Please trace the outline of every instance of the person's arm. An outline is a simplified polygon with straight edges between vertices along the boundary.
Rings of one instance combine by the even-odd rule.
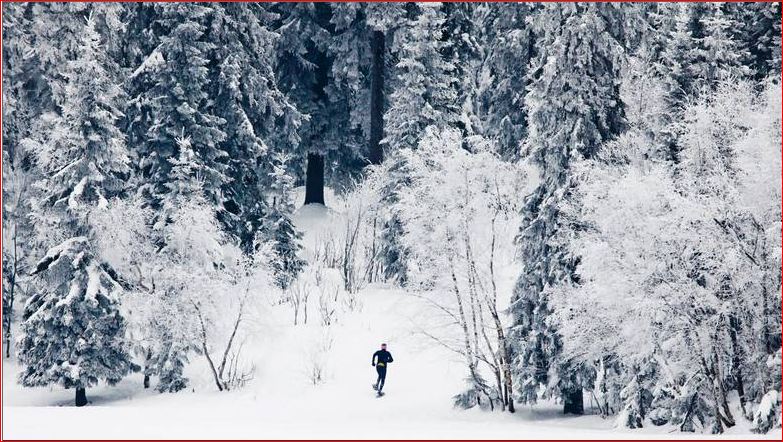
[[[372,363],[371,361],[372,366],[374,366],[376,365],[375,361],[378,356],[378,352],[377,351],[373,354],[372,359]]]
[[[393,359],[391,354],[389,351],[388,356],[388,363],[394,362],[393,361]]]

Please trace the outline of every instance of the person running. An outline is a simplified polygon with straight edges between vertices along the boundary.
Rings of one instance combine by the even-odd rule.
[[[373,386],[373,388],[378,391],[378,395],[382,394],[382,389],[385,383],[387,364],[393,362],[392,354],[386,350],[387,346],[384,342],[381,345],[381,349],[374,353],[372,359],[372,365],[375,366],[378,374],[377,382]]]

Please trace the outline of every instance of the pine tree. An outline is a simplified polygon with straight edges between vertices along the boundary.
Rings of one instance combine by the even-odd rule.
[[[514,289],[511,310],[514,320],[511,332],[514,347],[517,383],[522,386],[520,397],[525,402],[535,402],[539,386],[547,386],[552,394],[563,398],[565,413],[582,414],[582,369],[570,365],[561,354],[562,343],[557,331],[547,320],[551,312],[545,289],[563,282],[579,282],[574,274],[579,257],[564,244],[553,244],[552,239],[558,228],[559,217],[558,202],[566,198],[571,179],[569,165],[576,157],[592,158],[598,151],[602,143],[621,132],[625,125],[617,78],[621,45],[616,36],[620,15],[617,6],[604,4],[553,4],[545,6],[535,17],[538,28],[540,53],[535,70],[536,74],[526,99],[529,117],[531,158],[541,171],[541,184],[526,200],[518,241],[521,248],[522,262],[526,263]]]
[[[731,15],[724,12],[725,5],[718,3],[713,3],[708,5],[707,13],[701,18],[705,35],[701,43],[704,59],[703,65],[698,67],[698,75],[708,86],[715,87],[719,81],[742,79],[750,74],[750,69],[742,63],[748,57],[740,44],[732,34],[732,30],[738,28],[738,24]]]
[[[400,240],[405,227],[397,214],[394,205],[399,193],[404,191],[405,184],[409,179],[409,170],[403,150],[416,148],[427,127],[431,126],[443,128],[456,126],[460,112],[457,100],[457,81],[454,74],[455,68],[446,53],[452,44],[443,35],[446,24],[446,17],[441,4],[419,4],[412,21],[397,31],[394,50],[399,60],[396,65],[394,83],[389,105],[384,117],[386,132],[383,142],[391,163],[388,167],[389,174],[382,198],[389,206],[380,235],[380,254],[386,278],[395,280],[403,286],[407,281],[406,251]]]
[[[171,178],[171,159],[179,156],[178,139],[184,135],[190,139],[190,144],[202,162],[201,175],[205,196],[219,207],[224,204],[223,187],[230,179],[227,175],[227,154],[220,145],[227,138],[223,128],[226,121],[215,114],[214,100],[210,95],[210,82],[209,69],[215,44],[207,39],[207,24],[214,16],[210,5],[182,4],[155,4],[140,17],[156,32],[145,33],[148,39],[150,34],[158,43],[153,52],[147,56],[141,66],[133,72],[129,115],[129,139],[134,147],[132,155],[144,184],[140,190],[148,197],[151,207],[159,208]]]
[[[67,65],[62,114],[58,119],[56,131],[46,145],[39,146],[39,164],[45,177],[39,184],[45,194],[35,205],[35,215],[42,233],[65,239],[48,251],[33,273],[41,276],[46,285],[27,302],[19,348],[19,360],[25,367],[20,376],[22,384],[28,386],[42,386],[56,384],[76,389],[76,406],[86,405],[86,389],[102,379],[113,385],[130,371],[132,366],[125,338],[125,321],[118,309],[117,293],[123,290],[114,273],[92,246],[94,231],[89,214],[106,206],[107,199],[122,189],[122,176],[128,172],[128,157],[122,134],[115,124],[120,115],[116,105],[120,92],[105,70],[105,53],[93,20],[88,18],[76,59]]]
[[[535,8],[534,5],[523,3],[499,3],[480,5],[475,11],[474,18],[479,24],[476,28],[483,60],[478,75],[477,107],[475,111],[480,122],[482,135],[497,142],[498,150],[505,159],[518,159],[521,154],[521,144],[527,135],[527,123],[524,99],[526,88],[529,82],[529,71],[530,61],[534,56],[534,36],[530,27],[525,21]]]
[[[301,243],[302,235],[296,228],[291,220],[294,210],[294,205],[292,199],[293,177],[287,171],[288,156],[280,155],[277,159],[274,169],[270,174],[272,179],[272,201],[269,208],[269,213],[265,219],[265,224],[263,237],[265,243],[271,246],[269,261],[277,286],[285,290],[296,280],[306,264],[299,256],[302,248]]]
[[[207,37],[214,45],[214,53],[210,56],[218,63],[210,71],[210,96],[214,98],[214,113],[226,122],[221,128],[227,135],[220,148],[227,153],[227,182],[223,184],[224,210],[218,214],[226,229],[239,239],[246,253],[251,249],[255,232],[260,228],[265,209],[263,202],[270,184],[267,178],[271,165],[263,159],[282,149],[290,149],[299,145],[298,131],[302,116],[280,89],[274,71],[277,36],[270,28],[275,16],[260,4],[212,4],[213,16]]]
[[[392,213],[388,220],[386,220],[381,231],[379,252],[384,272],[384,277],[388,280],[397,282],[400,286],[405,286],[407,282],[407,249],[402,243],[402,238],[404,234],[403,224],[397,213]]]
[[[297,152],[305,162],[305,204],[325,204],[324,191],[327,173],[334,174],[333,159],[347,165],[351,162],[363,141],[359,122],[351,119],[352,108],[350,98],[355,92],[340,87],[334,75],[335,56],[329,48],[334,45],[333,38],[336,32],[332,6],[325,3],[291,3],[274,5],[273,10],[280,16],[274,28],[280,34],[276,71],[282,89],[290,98],[297,108],[306,116],[299,130],[301,141]]]
[[[418,14],[407,26],[400,30],[394,41],[399,47],[397,52],[399,60],[396,64],[394,90],[390,97],[389,109],[385,112],[386,135],[383,142],[390,153],[405,148],[415,148],[425,128],[431,125],[445,127],[453,125],[457,120],[459,112],[455,87],[454,66],[451,60],[446,59],[443,53],[451,44],[443,39],[445,17],[441,4],[420,4]]]
[[[157,374],[159,378],[158,383],[155,389],[159,392],[175,393],[186,388],[189,381],[183,374],[184,368],[189,361],[188,354],[192,349],[187,343],[177,342],[174,337],[169,335],[163,340],[164,346],[155,353],[152,359],[148,363],[151,370],[145,371],[145,375],[149,373]]]
[[[402,240],[405,231],[405,227],[400,215],[397,205],[402,195],[411,182],[413,173],[408,159],[409,149],[404,149],[394,153],[385,163],[381,172],[383,176],[383,186],[380,190],[381,202],[386,206],[379,241],[379,257],[384,274],[385,280],[393,281],[402,286],[406,286],[408,279],[408,251]]]
[[[330,22],[334,25],[334,31],[329,40],[327,51],[335,59],[330,72],[334,83],[333,91],[347,95],[352,127],[365,138],[368,147],[365,153],[362,148],[352,154],[365,158],[368,164],[379,164],[385,159],[381,143],[384,133],[383,114],[387,106],[390,49],[389,45],[406,12],[406,5],[397,3],[335,3],[331,5],[332,15]]]
[[[667,90],[666,100],[670,108],[674,111],[681,109],[687,97],[693,93],[696,74],[694,68],[697,58],[697,47],[695,39],[689,27],[690,21],[688,5],[677,5],[675,23],[671,31],[666,47],[662,53],[661,70]]]
[[[659,148],[661,157],[675,163],[679,161],[679,144],[672,124],[677,120],[688,99],[697,89],[697,80],[698,52],[697,43],[690,28],[690,21],[689,6],[684,4],[677,4],[675,17],[657,67],[663,80],[664,90],[664,101],[669,110],[663,117],[661,124],[665,129],[659,135]]]
[[[743,55],[743,65],[749,68],[754,79],[761,80],[771,75],[780,77],[781,71],[781,6],[780,2],[751,2],[749,3],[728,3],[724,6],[728,10],[727,14],[736,25],[731,30],[731,34],[738,43]]]

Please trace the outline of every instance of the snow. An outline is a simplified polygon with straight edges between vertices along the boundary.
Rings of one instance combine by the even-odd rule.
[[[328,357],[327,381],[315,387],[307,380],[305,350],[320,334],[318,325],[295,328],[279,324],[267,324],[264,328],[267,334],[258,347],[256,379],[242,390],[226,393],[215,392],[204,370],[201,384],[177,394],[162,394],[141,390],[141,375],[130,376],[115,387],[102,386],[88,391],[91,406],[79,409],[72,407],[72,392],[57,388],[23,389],[15,384],[13,376],[18,367],[4,361],[3,438],[69,439],[148,438],[367,438],[532,438],[551,439],[573,437],[597,439],[666,437],[681,438],[690,436],[679,433],[661,433],[662,429],[620,430],[613,428],[612,419],[602,420],[599,416],[563,417],[557,404],[521,408],[515,415],[453,409],[449,398],[459,390],[464,374],[460,365],[444,350],[411,333],[411,318],[421,306],[419,299],[391,289],[372,287],[362,293],[364,309],[334,329],[333,348]],[[387,342],[395,360],[389,368],[385,397],[377,399],[370,387],[375,375],[369,359],[381,340]],[[760,437],[746,432],[736,435],[730,431],[723,437]],[[781,438],[778,430],[764,436],[770,439]],[[200,367],[206,364],[200,359],[193,359],[193,365]],[[694,438],[707,437],[698,433]]]
[[[86,292],[86,297],[93,300],[98,293],[101,287],[101,275],[100,270],[97,265],[93,263],[89,266],[88,271],[88,282]]]
[[[551,403],[519,407],[516,414],[455,409],[450,398],[461,390],[465,373],[460,358],[418,333],[427,309],[426,300],[387,286],[370,285],[358,293],[361,309],[341,315],[335,325],[321,327],[316,306],[312,304],[308,324],[294,327],[290,308],[277,305],[260,306],[248,322],[252,332],[245,346],[256,367],[254,379],[241,390],[217,393],[204,359],[194,354],[187,372],[193,385],[177,394],[161,394],[142,388],[141,374],[131,375],[114,387],[102,385],[88,390],[89,407],[73,408],[73,392],[59,387],[24,389],[14,381],[19,369],[13,361],[3,360],[3,439],[56,439],[233,438],[317,438],[324,439],[367,438],[510,439],[527,438],[550,439],[575,437],[595,439],[635,438],[706,438],[705,434],[683,434],[666,427],[631,430],[615,428],[614,419],[603,419],[594,414],[577,417],[562,416],[560,405]],[[295,219],[306,232],[304,245],[309,246],[317,231],[322,234],[339,219],[339,212],[316,205],[300,208]],[[395,360],[389,367],[384,398],[377,398],[370,387],[376,376],[370,358],[381,342],[387,342]],[[781,439],[780,429],[765,435],[754,435],[743,422],[721,437]],[[315,361],[323,364],[324,381],[314,386],[309,375]]]
[[[163,65],[165,61],[160,51],[156,48],[137,68],[130,76],[129,78],[132,79],[146,72],[153,71]]]

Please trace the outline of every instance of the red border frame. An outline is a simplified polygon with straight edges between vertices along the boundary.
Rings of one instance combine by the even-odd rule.
[[[498,0],[442,0],[442,4],[447,2],[454,3],[466,2],[487,3],[557,3],[557,0],[522,1]],[[86,3],[140,3],[144,0],[63,0],[63,2]],[[2,3],[49,2],[49,0],[0,0],[0,37],[2,33]],[[710,1],[686,0],[659,0],[657,3],[713,3]],[[309,2],[340,3],[360,2],[355,0],[339,0],[335,1],[325,0],[311,0]],[[2,432],[4,421],[0,408],[0,441],[6,440],[11,441],[15,439],[3,439]],[[156,439],[111,439],[129,442],[154,440]],[[232,441],[245,441],[254,439],[202,439],[207,441],[211,440]],[[648,0],[629,0],[624,3],[656,3]],[[364,3],[375,2],[404,2],[399,0],[368,0]],[[593,0],[593,2],[610,3],[623,3],[622,1],[612,0]],[[254,1],[234,0],[223,0],[224,2],[253,3]],[[676,438],[666,439],[647,439],[642,440],[655,441],[662,441],[677,440]],[[182,0],[154,0],[158,2],[187,2]],[[552,441],[581,440],[595,440],[593,439],[552,439]],[[188,441],[191,439],[158,439],[169,441]],[[727,3],[746,3],[742,0],[728,0]],[[715,438],[709,439],[687,438],[694,441],[705,440],[715,440]],[[296,2],[299,0],[279,0],[276,2]],[[418,2],[438,2],[438,0],[418,0]],[[776,3],[772,0],[763,0],[759,3]],[[219,2],[219,0],[200,0],[200,2]],[[510,441],[516,439],[494,439],[494,441]],[[3,208],[2,197],[0,193],[0,210]],[[267,0],[256,1],[254,2],[262,3],[273,2]],[[0,400],[2,397],[2,384],[0,384]],[[573,0],[565,0],[561,3],[575,2]],[[2,63],[0,63],[0,78],[2,75]],[[0,364],[0,379],[2,376],[2,364]],[[2,145],[2,132],[0,132],[0,145]],[[781,184],[783,187],[783,170],[781,176]],[[2,171],[0,167],[0,181],[2,181]],[[406,440],[404,439],[386,439],[386,441],[395,440]],[[0,113],[0,126],[2,123],[2,113]],[[783,125],[780,133],[783,140]],[[2,106],[2,97],[0,93],[0,106]],[[619,440],[640,440],[638,439],[615,439]],[[783,109],[781,109],[781,118],[783,121]],[[783,144],[781,144],[781,153],[783,156]],[[780,230],[783,236],[783,223]],[[294,442],[306,439],[293,439]],[[2,54],[0,50],[0,61],[2,61]],[[2,237],[0,237],[0,247],[2,244]],[[522,440],[538,440],[536,439],[518,439]],[[260,440],[275,440],[273,439],[256,439]],[[783,39],[783,30],[780,35]],[[783,195],[780,203],[783,204]],[[781,301],[783,306],[783,297]]]

